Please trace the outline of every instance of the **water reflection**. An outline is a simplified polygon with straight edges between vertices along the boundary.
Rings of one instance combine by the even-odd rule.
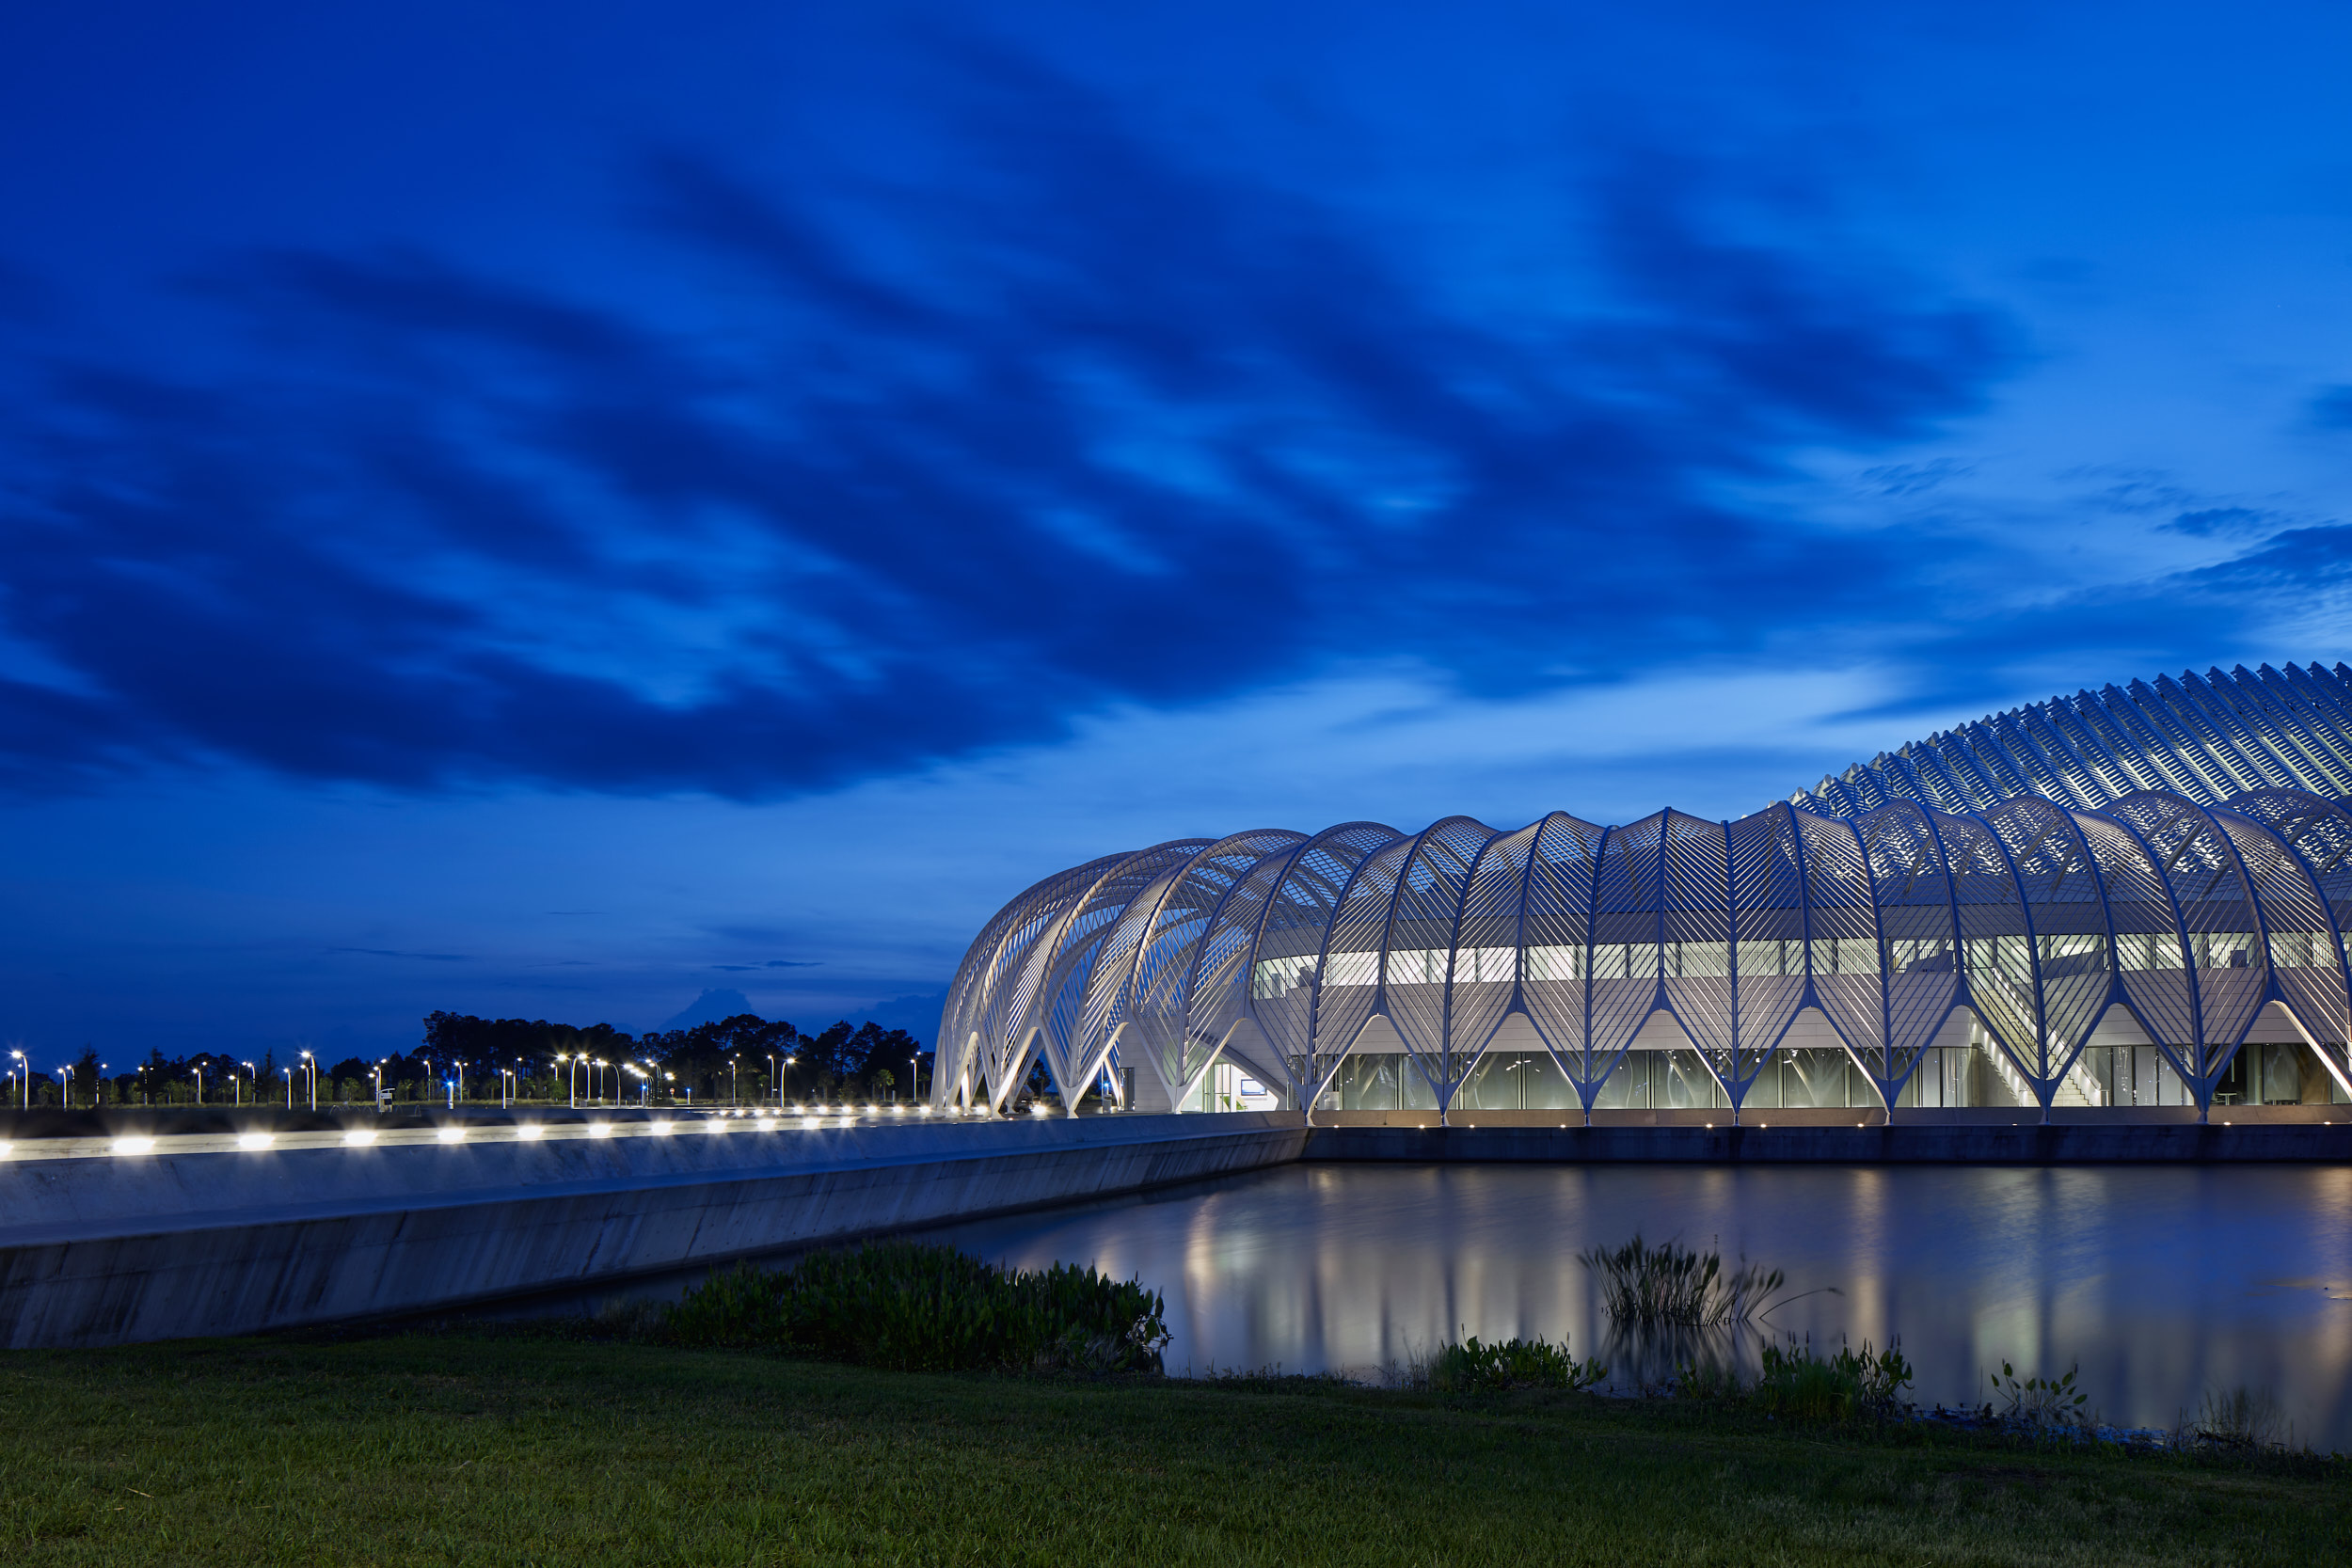
[[[1794,1332],[1824,1346],[1900,1337],[1924,1402],[1983,1402],[1988,1370],[2006,1358],[2024,1371],[2082,1368],[2081,1384],[2109,1421],[2169,1426],[2210,1388],[2270,1388],[2304,1440],[2352,1449],[2352,1170],[2333,1168],[1751,1168],[1305,1164],[1130,1199],[954,1227],[934,1235],[1015,1265],[1084,1260],[1160,1288],[1168,1302],[1170,1370],[1228,1367],[1370,1370],[1459,1334],[1544,1336],[1611,1362],[1613,1384],[1661,1379],[1682,1354],[1734,1356],[1749,1370],[1765,1337]],[[1638,1344],[1613,1333],[1579,1251],[1639,1232],[1786,1270],[1786,1298],[1751,1330],[1698,1345]]]

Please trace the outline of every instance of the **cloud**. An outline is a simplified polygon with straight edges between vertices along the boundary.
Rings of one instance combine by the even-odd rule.
[[[1493,694],[1533,689],[1567,667],[1607,677],[1657,657],[1751,657],[1788,627],[1882,617],[1920,566],[1896,541],[1815,534],[1780,510],[1723,498],[1790,475],[1796,451],[1884,449],[1974,411],[2015,359],[2001,318],[1851,263],[1833,244],[1738,238],[1705,166],[1634,157],[1585,193],[1599,305],[1472,312],[1357,218],[1186,163],[1072,84],[1000,59],[952,129],[969,153],[943,187],[851,216],[818,184],[758,182],[678,151],[650,161],[651,230],[676,261],[632,307],[569,297],[420,251],[282,253],[219,261],[189,283],[191,296],[248,324],[264,346],[234,374],[99,362],[57,366],[8,459],[0,632],[63,675],[0,674],[0,775],[25,788],[162,761],[224,757],[299,777],[434,790],[493,783],[767,799],[1067,733],[1074,717],[1118,705],[1214,701],[1349,658],[1409,657]],[[676,302],[718,271],[740,312],[723,333],[677,325]]]
[[[2216,533],[2243,531],[2268,525],[2275,526],[2280,519],[2277,514],[2240,507],[2211,507],[2179,514],[2160,527],[2167,531],[2200,537],[2209,536]]]
[[[355,954],[386,958],[447,962],[469,961],[466,955],[381,949],[365,947],[337,947],[326,950],[331,954]]]

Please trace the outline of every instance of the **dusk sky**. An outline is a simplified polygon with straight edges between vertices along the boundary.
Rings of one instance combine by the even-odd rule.
[[[410,1047],[428,1009],[654,1027],[714,988],[809,1028],[871,1014],[929,1037],[962,946],[995,907],[1046,873],[1114,849],[1250,827],[1688,812],[1736,816],[1885,748],[2000,707],[2169,670],[2346,657],[2352,608],[2352,9],[2337,7],[1175,4],[949,6],[107,4],[10,8],[0,34],[0,1026],[44,1066],[71,1053],[316,1047],[330,1058]]]

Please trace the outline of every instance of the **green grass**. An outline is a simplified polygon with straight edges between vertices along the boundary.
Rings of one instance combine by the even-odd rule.
[[[223,1341],[0,1356],[0,1562],[44,1563],[1114,1563],[1149,1565],[1262,1563],[2311,1563],[2352,1560],[2352,1484],[2340,1462],[2050,1454],[1948,1435],[1791,1433],[1747,1415],[1542,1392],[1467,1400],[1310,1385],[1047,1381],[886,1372],[746,1354],[461,1333],[330,1341]]]

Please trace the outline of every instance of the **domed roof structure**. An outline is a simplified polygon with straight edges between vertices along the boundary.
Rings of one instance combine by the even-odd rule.
[[[1617,827],[1556,813],[1514,830],[1453,816],[1412,834],[1375,822],[1174,841],[1057,873],[1007,904],[969,948],[943,1011],[936,1099],[1004,1110],[1041,1062],[1066,1104],[1101,1085],[1112,1101],[1191,1109],[1219,1063],[1248,1077],[1264,1103],[1345,1108],[1345,1097],[1446,1116],[1467,1104],[1581,1109],[1640,1103],[1854,1105],[2124,1103],[2211,1104],[2246,1073],[2237,1054],[2270,1005],[2319,1068],[2309,1092],[2351,1098],[2352,984],[2343,935],[2352,898],[2352,670],[2313,666],[2138,682],[1994,715],[1881,756],[1750,816],[1715,822],[1669,810]],[[1828,1068],[1857,1086],[1842,1101],[1804,1100]]]

